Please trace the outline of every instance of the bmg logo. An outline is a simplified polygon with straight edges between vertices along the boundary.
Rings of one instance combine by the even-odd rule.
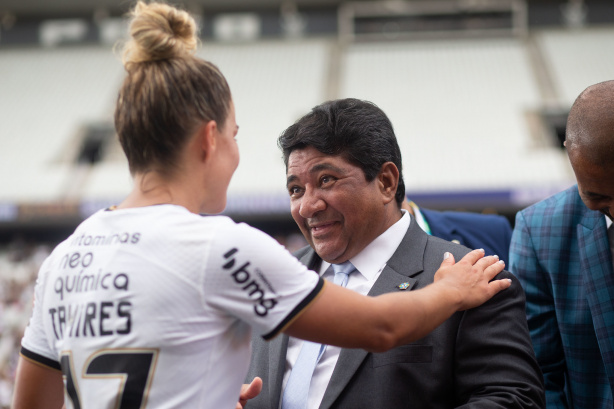
[[[228,261],[222,266],[224,270],[232,270],[231,276],[236,284],[240,285],[242,290],[246,292],[249,298],[255,301],[254,310],[257,315],[263,317],[267,315],[269,310],[270,310],[276,306],[277,302],[274,298],[266,298],[266,291],[256,281],[248,270],[250,263],[249,261],[235,269],[236,260],[233,256],[238,252],[238,248],[233,248],[223,255]]]

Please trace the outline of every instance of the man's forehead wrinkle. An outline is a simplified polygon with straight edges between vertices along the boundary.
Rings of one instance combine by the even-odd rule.
[[[342,169],[332,164],[325,162],[323,163],[319,163],[310,168],[309,173],[313,174],[323,170],[334,170],[339,172],[343,170]]]

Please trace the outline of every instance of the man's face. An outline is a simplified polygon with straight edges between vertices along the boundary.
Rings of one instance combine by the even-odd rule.
[[[602,167],[588,162],[576,149],[569,151],[570,161],[576,177],[580,195],[583,201],[588,208],[602,212],[612,220],[614,215],[614,166],[606,167]]]
[[[296,150],[289,154],[287,172],[287,188],[291,198],[291,213],[307,241],[322,259],[332,263],[341,263],[356,255],[378,236],[389,227],[385,207],[391,201],[383,194],[381,181],[376,177],[371,183],[367,181],[361,168],[352,164],[340,156],[326,155],[310,146],[303,149]]]

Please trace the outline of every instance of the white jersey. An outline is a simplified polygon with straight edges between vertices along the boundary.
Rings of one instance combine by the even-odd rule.
[[[34,312],[22,342],[22,357],[63,371],[65,381],[67,408],[87,409],[110,408],[195,408],[230,409],[235,407],[250,360],[250,337],[252,329],[266,338],[275,337],[320,291],[324,283],[269,236],[245,224],[238,224],[224,216],[198,216],[179,206],[160,205],[149,207],[98,212],[82,223],[70,237],[56,248],[42,266],[36,286]]]

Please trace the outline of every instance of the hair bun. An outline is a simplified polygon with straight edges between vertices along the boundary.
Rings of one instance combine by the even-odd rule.
[[[123,59],[126,66],[136,63],[174,58],[180,58],[193,53],[197,46],[196,25],[194,18],[187,12],[162,3],[146,3],[139,1],[131,13],[130,33],[131,39],[125,44]]]

